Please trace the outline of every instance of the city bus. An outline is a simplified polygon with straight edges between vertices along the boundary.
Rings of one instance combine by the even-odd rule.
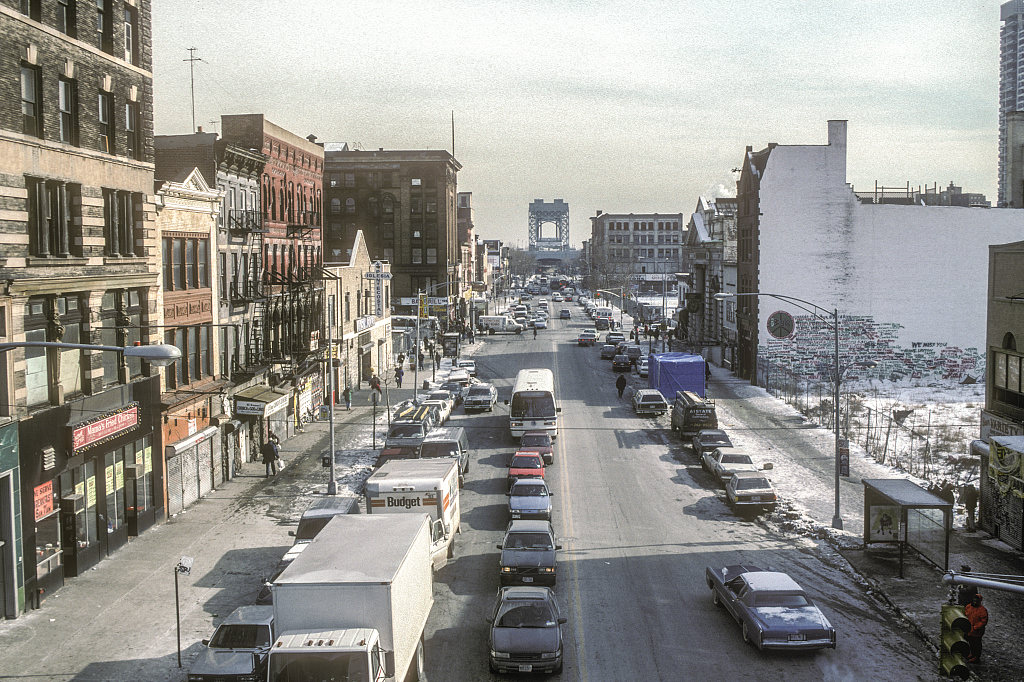
[[[511,400],[506,402],[510,407],[510,430],[513,438],[518,439],[527,431],[548,431],[554,440],[557,436],[558,414],[562,409],[556,406],[553,375],[550,369],[532,368],[519,370],[514,386]]]

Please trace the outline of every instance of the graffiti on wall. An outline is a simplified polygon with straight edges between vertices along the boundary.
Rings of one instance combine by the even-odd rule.
[[[985,359],[977,348],[962,348],[933,340],[912,342],[909,346],[899,344],[899,333],[903,326],[896,323],[876,321],[873,316],[840,316],[840,366],[845,381],[870,379],[896,381],[908,379],[959,382],[969,380],[983,381]],[[759,335],[769,343],[759,345],[758,355],[776,369],[784,368],[787,373],[802,380],[829,382],[834,364],[835,340],[831,319],[820,319],[812,315],[795,315],[796,326],[792,335],[784,339],[775,339],[766,334]],[[874,363],[873,367],[864,366],[864,363]]]

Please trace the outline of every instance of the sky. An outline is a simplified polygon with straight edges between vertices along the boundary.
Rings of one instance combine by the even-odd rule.
[[[996,201],[998,120],[999,1],[783,0],[555,1],[235,0],[153,0],[153,45],[156,134],[188,134],[192,124],[188,48],[195,47],[195,121],[208,132],[218,132],[222,114],[257,113],[301,136],[315,134],[320,142],[344,142],[361,149],[451,149],[453,111],[459,191],[472,192],[476,230],[480,236],[526,247],[529,203],[563,198],[570,206],[570,245],[590,237],[590,216],[605,213],[692,213],[700,196],[732,196],[746,146],[762,149],[769,144],[826,144],[828,119],[848,119],[848,179],[858,191],[884,186],[958,185]]]

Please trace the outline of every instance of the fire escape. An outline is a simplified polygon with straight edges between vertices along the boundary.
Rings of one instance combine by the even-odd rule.
[[[244,274],[234,279],[230,286],[230,299],[233,304],[243,304],[247,306],[244,330],[248,330],[246,339],[241,341],[245,349],[244,356],[234,355],[233,373],[253,375],[268,363],[264,350],[264,332],[267,301],[267,288],[265,284],[263,257],[263,236],[266,232],[261,212],[257,209],[234,209],[228,212],[228,234],[235,239],[244,239],[240,269]]]

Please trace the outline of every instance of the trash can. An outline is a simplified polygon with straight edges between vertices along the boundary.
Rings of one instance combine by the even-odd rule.
[[[429,380],[424,380],[422,385],[422,389],[425,390],[429,390]]]

